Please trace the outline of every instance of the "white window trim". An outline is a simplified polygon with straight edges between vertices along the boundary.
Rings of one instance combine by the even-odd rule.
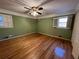
[[[12,16],[10,15],[0,14],[0,15],[4,17],[3,21],[4,20],[5,23],[5,18],[8,17],[10,17],[8,19],[10,20],[7,20],[11,22],[8,22],[9,24],[9,26],[5,27],[7,26],[0,27],[1,28],[13,28],[13,23]]]
[[[60,18],[69,17],[67,16],[63,16],[55,18],[53,20],[53,25],[54,28],[65,29],[70,29],[68,26],[64,27],[58,27],[58,19]],[[56,19],[57,21],[57,25],[54,24],[55,22]],[[67,25],[68,23],[68,18],[67,20]]]

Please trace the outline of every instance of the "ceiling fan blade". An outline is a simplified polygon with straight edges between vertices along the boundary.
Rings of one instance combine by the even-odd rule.
[[[41,6],[51,2],[55,0],[46,0],[46,1],[40,4],[39,6]]]
[[[37,9],[39,10],[43,10],[43,8],[41,7],[39,8]]]
[[[24,7],[25,9],[32,10],[30,8]]]
[[[26,14],[30,12],[30,10],[28,10],[24,12]]]
[[[37,13],[41,15],[43,13],[38,12]]]

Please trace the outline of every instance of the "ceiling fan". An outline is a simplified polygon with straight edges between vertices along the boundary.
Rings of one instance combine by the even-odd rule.
[[[44,13],[41,11],[44,11],[44,8],[43,7],[39,7],[51,2],[52,1],[54,0],[45,0],[45,1],[40,4],[41,5],[30,7],[31,8],[25,7],[23,8],[28,9],[24,12],[27,14],[31,14],[29,15],[34,16],[42,15]]]
[[[34,6],[30,8],[24,7],[24,8],[28,10],[26,11],[24,12],[33,16],[42,15],[42,12],[41,12],[43,9],[43,7],[36,7]]]

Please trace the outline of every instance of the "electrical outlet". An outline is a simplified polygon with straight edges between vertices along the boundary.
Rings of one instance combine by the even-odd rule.
[[[9,35],[9,37],[12,37],[14,35]]]

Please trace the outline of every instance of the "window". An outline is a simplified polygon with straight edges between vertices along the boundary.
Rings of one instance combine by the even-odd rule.
[[[68,28],[68,18],[70,17],[66,16],[60,16],[62,17],[53,18],[53,27],[58,28],[66,28],[64,29]]]
[[[67,28],[67,24],[68,18],[67,16],[65,17],[60,17],[58,20],[57,27],[60,28]]]
[[[0,27],[4,26],[3,25],[3,16],[0,16]]]
[[[0,28],[12,28],[13,26],[12,17],[13,16],[9,15],[0,14]]]

